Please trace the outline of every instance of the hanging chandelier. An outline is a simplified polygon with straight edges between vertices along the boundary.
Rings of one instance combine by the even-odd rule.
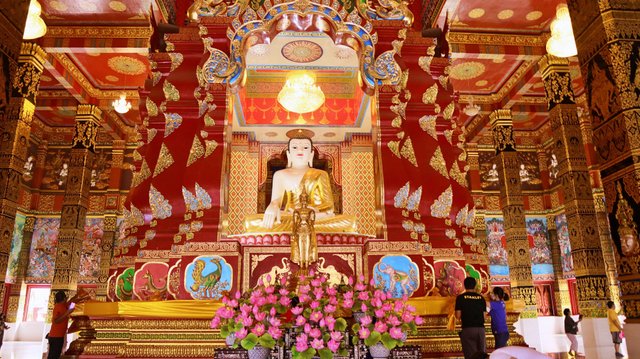
[[[30,40],[38,38],[44,36],[47,31],[47,27],[44,21],[41,16],[42,9],[40,5],[37,0],[31,0],[28,11],[27,20],[26,19],[25,30],[23,36],[23,40]]]
[[[127,113],[132,107],[131,103],[126,99],[126,94],[122,93],[119,98],[113,101],[112,104],[113,107],[116,112],[123,114]]]
[[[567,4],[558,4],[556,11],[556,16],[550,25],[551,35],[546,44],[546,49],[549,54],[559,57],[569,57],[578,55],[569,12]]]
[[[294,71],[289,74],[283,87],[277,97],[278,102],[288,111],[302,114],[312,112],[321,107],[325,100],[325,96],[320,87],[315,84],[315,78],[314,74],[306,71]]]

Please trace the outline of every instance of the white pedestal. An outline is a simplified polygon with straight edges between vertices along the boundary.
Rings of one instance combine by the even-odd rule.
[[[623,331],[625,337],[622,344],[621,352],[629,358],[640,358],[640,323],[628,323],[623,325]],[[629,353],[625,353],[626,350]]]

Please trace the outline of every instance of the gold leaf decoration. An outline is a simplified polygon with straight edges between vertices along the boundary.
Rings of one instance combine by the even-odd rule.
[[[422,129],[423,130],[432,137],[437,140],[436,123],[436,119],[437,117],[433,115],[425,115],[419,119],[419,124]]]
[[[158,114],[158,108],[156,104],[148,97],[146,99],[146,107],[148,114],[150,117],[157,116]]]
[[[130,220],[131,218],[131,226],[140,226],[144,225],[144,217],[141,211],[136,207],[132,204],[130,204],[131,210],[131,215]]]
[[[152,214],[154,218],[160,219],[164,219],[170,217],[172,213],[172,207],[167,199],[151,184],[149,191],[149,202]]]
[[[183,60],[184,59],[182,54],[180,53],[169,53],[169,55],[171,59],[171,65],[170,72],[172,72],[182,64]]]
[[[390,105],[390,110],[397,115],[403,117],[401,118],[406,118],[406,109],[407,103],[400,102],[391,106]]]
[[[155,137],[157,133],[157,129],[153,128],[149,128],[147,131],[147,144],[151,143],[151,142]]]
[[[393,154],[400,158],[399,145],[399,141],[389,141],[387,145]]]
[[[179,101],[180,99],[180,94],[176,87],[168,81],[165,81],[163,85],[163,90],[165,97],[167,101]]]
[[[422,186],[421,186],[409,196],[406,207],[408,211],[418,211],[421,198],[422,194]]]
[[[407,138],[407,139],[404,143],[400,152],[403,157],[405,158],[412,164],[416,167],[418,167],[417,160],[415,156],[414,149],[413,147],[411,138]]]
[[[158,161],[154,170],[153,177],[155,177],[161,173],[167,168],[173,164],[174,160],[169,150],[163,142],[158,159]]]
[[[208,115],[210,114],[206,114],[204,117],[205,126],[209,127],[210,126],[214,126],[215,124],[215,122],[211,116]]]
[[[444,218],[448,217],[451,210],[451,208],[453,197],[452,187],[450,186],[443,192],[442,192],[436,201],[430,207],[432,216],[438,218]]]
[[[175,130],[181,126],[183,120],[181,116],[182,115],[180,115],[176,113],[164,113],[165,119],[165,126],[164,137],[166,137],[173,133]]]
[[[438,87],[435,83],[425,91],[422,97],[422,101],[423,103],[428,105],[435,104],[438,93]]]
[[[465,175],[460,170],[459,166],[457,162],[454,162],[454,163],[451,168],[450,173],[451,178],[458,182],[461,186],[466,187],[467,187],[467,183]]]
[[[449,76],[444,75],[440,75],[438,79],[442,87],[446,90],[448,88],[448,84]]]
[[[190,150],[189,155],[187,162],[187,166],[189,166],[204,155],[205,151],[205,149],[201,142],[197,136],[194,136],[193,142]]]
[[[455,103],[452,101],[453,102],[449,103],[443,112],[443,115],[444,119],[449,120],[451,120],[455,109]]]
[[[449,144],[452,144],[452,140],[453,130],[444,130],[443,133],[446,139]]]
[[[396,133],[396,137],[401,140],[402,139],[404,138],[405,134],[405,132],[403,131],[399,131],[401,132]]]
[[[206,139],[208,136],[208,132],[203,130],[200,131],[200,136],[204,139]]]
[[[166,51],[169,52],[175,51],[175,45],[171,42],[165,39],[166,47]]]
[[[410,184],[408,181],[396,194],[394,197],[394,207],[397,208],[404,208],[406,207],[409,195]]]
[[[205,140],[205,157],[207,157],[211,155],[215,150],[217,148],[218,144],[215,140]]]
[[[135,161],[139,161],[142,160],[142,156],[141,155],[137,150],[137,149],[133,151],[133,158]]]
[[[132,187],[136,187],[145,180],[151,176],[151,172],[147,163],[144,159],[143,160],[140,171],[135,173],[132,180]]]
[[[158,71],[153,71],[152,74],[152,80],[153,86],[156,86],[162,77],[162,73]]]
[[[439,173],[446,178],[450,178],[447,172],[446,164],[442,153],[440,147],[438,146],[431,159],[429,164],[433,168]]]
[[[392,121],[391,125],[395,128],[400,128],[402,124],[402,118],[400,116],[396,116]]]
[[[423,56],[419,58],[419,65],[423,71],[430,75],[431,74],[430,70],[430,66],[433,59],[433,57],[431,56]]]

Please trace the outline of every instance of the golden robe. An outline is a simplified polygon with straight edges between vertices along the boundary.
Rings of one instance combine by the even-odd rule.
[[[281,214],[281,223],[275,223],[271,229],[263,227],[262,223],[263,219],[263,214],[250,215],[246,217],[244,225],[246,233],[279,233],[292,232],[293,224],[293,210],[301,207],[299,198],[303,190],[308,194],[308,206],[316,211],[316,217],[314,229],[316,233],[357,233],[357,229],[355,217],[350,215],[333,215],[334,208],[333,197],[330,181],[327,172],[313,168],[309,168],[296,188],[290,191],[285,191],[282,201],[285,205],[284,209]]]

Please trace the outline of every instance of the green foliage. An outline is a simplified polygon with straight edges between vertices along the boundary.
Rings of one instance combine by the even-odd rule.
[[[241,341],[241,345],[243,349],[249,350],[253,349],[258,342],[258,338],[255,334],[251,333],[250,333]]]
[[[392,338],[389,333],[384,333],[383,335],[382,333],[381,340],[382,344],[388,349],[392,350],[393,349],[397,346],[398,340]]]
[[[327,348],[322,348],[324,349],[320,349],[319,352],[320,359],[332,359],[333,357],[333,352],[331,352],[331,350]]]
[[[376,344],[380,341],[381,337],[381,333],[377,331],[372,331],[369,337],[365,339],[365,341],[364,342],[366,346],[372,346]]]
[[[341,332],[345,331],[347,328],[347,323],[345,319],[341,317],[337,319],[335,323],[335,330]]]
[[[273,349],[275,346],[276,342],[272,336],[268,333],[264,333],[261,337],[258,338],[258,344],[266,348]]]

